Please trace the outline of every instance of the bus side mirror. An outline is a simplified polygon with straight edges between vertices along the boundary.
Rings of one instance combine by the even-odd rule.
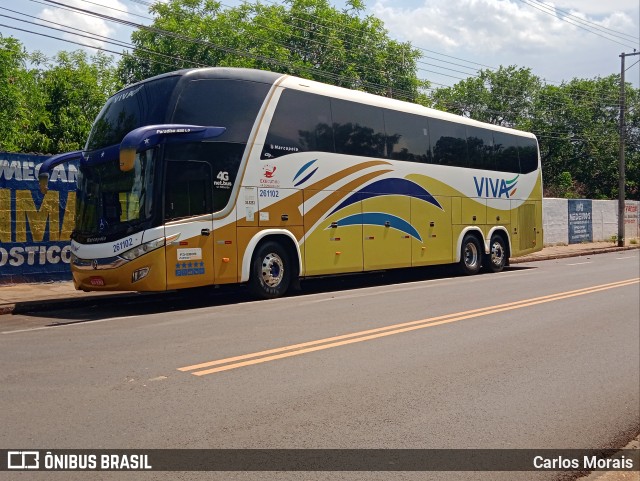
[[[48,189],[48,184],[50,176],[48,172],[44,173],[40,173],[38,178],[39,182],[39,188],[40,192],[44,195],[47,193]]]
[[[122,172],[127,172],[131,171],[134,167],[135,163],[136,149],[123,149],[121,148],[119,156],[119,167]]]
[[[83,151],[73,151],[67,153],[55,155],[44,161],[40,168],[38,176],[40,192],[44,195],[48,190],[48,184],[50,177],[50,172],[57,166],[63,163],[71,162],[79,160],[83,160]]]
[[[131,171],[134,167],[136,154],[152,148],[163,142],[168,143],[195,142],[220,136],[227,130],[223,127],[208,127],[192,125],[174,124],[162,124],[142,127],[133,130],[124,137],[120,145],[119,164],[120,170],[123,172]]]

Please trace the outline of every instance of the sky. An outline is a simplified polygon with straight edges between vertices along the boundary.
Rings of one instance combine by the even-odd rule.
[[[620,54],[640,51],[640,0],[559,0],[555,2],[539,0],[365,0],[366,12],[382,20],[391,38],[411,44],[422,51],[423,57],[419,62],[418,77],[431,81],[433,87],[450,86],[482,69],[513,65],[530,68],[534,74],[553,84],[577,78],[596,78],[620,73]],[[72,39],[72,35],[15,20],[19,19],[59,27],[51,22],[129,43],[132,28],[63,9],[58,4],[70,5],[138,23],[150,24],[145,0],[54,0],[0,0],[0,33],[20,40],[28,51],[39,50],[51,57],[58,51],[83,48],[92,53],[94,49],[64,42],[58,38]],[[626,58],[626,79],[636,87],[640,87],[640,55]],[[87,38],[75,38],[80,43],[118,51],[123,48]],[[239,0],[222,0],[223,5],[236,6]],[[343,0],[332,0],[339,9],[344,5]],[[56,38],[40,36],[31,32],[41,32]],[[275,0],[261,0],[267,4]]]

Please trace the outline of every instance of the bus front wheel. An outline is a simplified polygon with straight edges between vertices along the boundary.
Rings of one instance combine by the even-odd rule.
[[[252,260],[249,286],[254,295],[263,299],[271,299],[279,297],[285,294],[289,286],[291,279],[291,273],[289,256],[286,250],[278,242],[268,241],[263,244],[254,252]]]
[[[462,273],[468,275],[472,275],[478,273],[482,264],[482,253],[479,241],[475,236],[467,234],[463,239],[461,249],[461,257],[459,266]]]

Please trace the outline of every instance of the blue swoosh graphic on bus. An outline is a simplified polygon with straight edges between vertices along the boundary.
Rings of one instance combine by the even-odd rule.
[[[422,187],[414,182],[404,179],[392,178],[377,181],[359,190],[347,198],[331,212],[327,215],[330,215],[357,202],[376,197],[390,195],[400,195],[412,197],[429,203],[443,210],[444,210],[437,200],[426,190]]]
[[[379,212],[366,212],[351,215],[337,221],[338,226],[363,225],[385,226],[386,222],[390,223],[389,227],[407,234],[422,242],[421,236],[413,226],[402,218],[390,214]]]
[[[302,184],[308,180],[317,172],[318,168],[316,167],[312,172],[296,183],[295,182],[294,187],[296,187]]]
[[[294,175],[293,182],[295,182],[297,178],[302,175],[305,171],[317,161],[317,159],[313,159],[315,160],[310,161],[300,168],[298,172]],[[298,186],[307,181],[318,169],[318,167],[316,167],[312,172],[296,183],[294,185],[294,186]]]

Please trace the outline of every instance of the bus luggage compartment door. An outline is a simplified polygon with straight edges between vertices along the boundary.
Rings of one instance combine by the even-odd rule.
[[[410,197],[404,196],[383,196],[363,201],[363,230],[364,270],[385,269],[411,266],[411,242],[412,234],[415,230],[410,223]]]
[[[360,200],[325,217],[324,216],[328,208],[340,199],[348,196],[350,192],[341,192],[337,191],[327,195],[326,204],[321,203],[305,212],[304,221],[304,230],[307,236],[303,246],[305,258],[305,275],[321,275],[354,272],[361,272],[363,268],[362,208]],[[322,194],[318,191],[310,191],[306,190],[305,199]]]

